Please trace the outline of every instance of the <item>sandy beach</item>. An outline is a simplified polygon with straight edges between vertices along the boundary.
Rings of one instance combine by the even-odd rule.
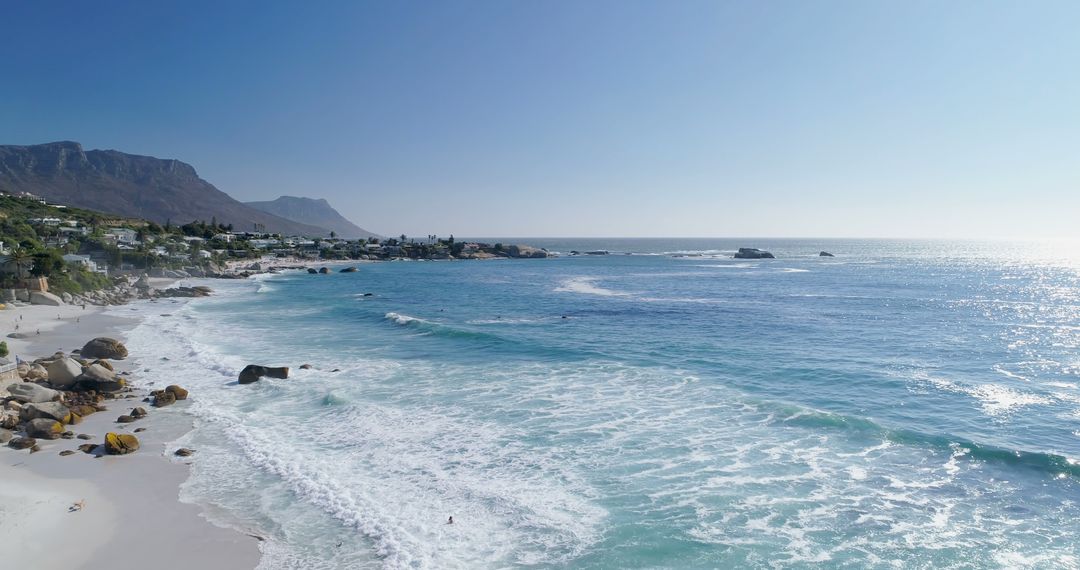
[[[187,401],[157,410],[142,402],[150,379],[139,378],[133,368],[140,355],[114,362],[118,372],[132,372],[133,397],[106,401],[109,410],[89,415],[82,423],[65,428],[93,439],[39,440],[41,450],[35,453],[0,447],[0,534],[8,544],[19,546],[5,550],[5,566],[46,570],[66,568],[133,568],[149,561],[162,569],[211,568],[255,568],[260,558],[257,540],[240,532],[216,526],[201,516],[198,507],[178,502],[179,486],[189,475],[185,462],[198,461],[198,454],[187,458],[175,458],[172,442],[190,430],[193,424],[184,412]],[[0,311],[0,328],[5,336],[15,330],[32,335],[23,339],[6,338],[12,359],[32,360],[61,350],[68,354],[96,336],[107,336],[123,341],[138,321],[123,316],[123,308],[29,306]],[[139,428],[140,449],[131,455],[115,456],[81,453],[61,457],[60,451],[77,449],[79,443],[102,443],[106,431],[130,433]],[[119,424],[115,419],[138,405],[150,410],[149,416],[133,423]],[[85,506],[80,510],[70,510],[77,501]]]

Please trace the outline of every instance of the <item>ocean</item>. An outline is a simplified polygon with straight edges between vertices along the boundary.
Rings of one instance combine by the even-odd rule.
[[[556,259],[364,263],[356,273],[263,275],[242,281],[212,280],[216,296],[184,304],[162,301],[137,305],[144,318],[129,342],[144,385],[182,384],[193,393],[188,408],[196,427],[179,443],[197,450],[181,499],[201,505],[210,519],[264,537],[262,568],[1078,568],[1080,563],[1080,263],[1077,248],[1051,244],[928,241],[747,239],[681,240],[510,239],[562,253]],[[238,386],[236,375],[248,363],[292,367],[291,378]],[[737,247],[768,248],[778,259],[737,261],[730,256]],[[610,255],[568,255],[571,250],[610,250]]]

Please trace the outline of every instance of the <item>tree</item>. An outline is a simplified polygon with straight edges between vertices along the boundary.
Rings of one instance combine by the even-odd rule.
[[[33,264],[33,260],[30,254],[21,248],[16,248],[11,251],[6,263],[13,267],[18,278],[21,279],[25,278],[26,272]]]
[[[45,276],[47,277],[60,272],[64,269],[65,263],[59,251],[54,249],[50,249],[42,252],[36,253],[32,256],[33,262],[33,267],[30,274],[37,276]]]

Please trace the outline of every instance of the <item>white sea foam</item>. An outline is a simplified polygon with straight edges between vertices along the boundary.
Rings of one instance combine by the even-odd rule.
[[[627,297],[632,295],[630,293],[613,290],[601,287],[595,283],[600,280],[598,277],[576,277],[563,281],[560,285],[553,290],[557,292],[565,292],[594,295],[612,297]]]
[[[420,318],[394,312],[387,312],[384,318],[400,325],[407,325],[411,323],[425,323],[430,322]]]
[[[392,359],[393,345],[378,353],[356,352],[353,344],[310,340],[322,332],[312,325],[299,334],[277,336],[228,312],[214,313],[214,303],[228,304],[229,284],[219,296],[173,311],[173,317],[149,317],[128,344],[144,372],[142,379],[173,382],[180,378],[193,389],[190,403],[161,413],[192,412],[199,422],[193,445],[200,450],[183,497],[211,507],[210,517],[266,537],[262,568],[401,568],[578,567],[597,557],[611,566],[633,565],[635,559],[619,559],[620,550],[653,540],[659,546],[698,541],[700,558],[678,560],[683,567],[824,565],[839,560],[861,563],[911,561],[912,553],[961,552],[975,566],[993,565],[992,553],[1016,546],[1016,536],[1047,536],[1039,545],[1050,561],[1061,561],[1075,549],[1074,510],[1058,506],[1001,516],[1023,496],[993,462],[973,460],[966,449],[902,444],[856,430],[813,426],[813,411],[800,416],[748,397],[708,374],[599,359],[526,362],[499,359],[467,363],[444,359]],[[936,384],[927,376],[919,385],[972,397],[994,415],[1038,404],[1037,394],[944,381]],[[305,361],[319,363],[287,381],[265,380],[249,386],[235,385],[236,374],[246,363],[294,364]],[[403,326],[422,319],[391,311],[384,319]],[[229,331],[213,339],[207,331]],[[324,332],[330,340],[344,331]],[[459,523],[443,524],[451,514]]]

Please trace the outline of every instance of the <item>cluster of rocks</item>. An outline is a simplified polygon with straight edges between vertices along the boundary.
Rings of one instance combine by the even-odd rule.
[[[134,397],[123,376],[127,373],[117,374],[109,360],[121,360],[128,356],[126,347],[115,339],[100,337],[91,340],[70,356],[61,352],[30,362],[22,362],[17,367],[18,381],[0,387],[0,398],[4,402],[0,414],[0,444],[5,443],[15,449],[39,450],[39,440],[71,439],[93,439],[87,434],[76,435],[69,427],[80,424],[85,416],[106,410],[106,402]],[[101,449],[110,454],[127,454],[139,449],[138,438],[132,434],[107,433]],[[187,398],[189,392],[176,384],[153,394],[153,406],[161,407]],[[129,423],[148,416],[147,409],[137,407],[116,419],[117,423]],[[94,454],[100,449],[97,444],[86,443],[80,446],[79,450]],[[75,453],[66,449],[62,455]]]
[[[178,287],[159,290],[151,286],[147,274],[136,279],[129,277],[110,287],[78,294],[62,293],[58,295],[53,293],[38,291],[11,290],[11,298],[4,299],[5,303],[18,306],[27,304],[57,306],[66,305],[90,305],[101,306],[126,304],[135,300],[176,297],[201,297],[211,295],[212,289],[206,286],[186,287]],[[26,295],[20,295],[17,291],[23,291]]]
[[[204,297],[209,296],[212,292],[211,288],[204,286],[197,286],[193,287],[177,287],[165,289],[157,292],[157,297],[163,298],[186,297],[190,298],[195,297]]]

